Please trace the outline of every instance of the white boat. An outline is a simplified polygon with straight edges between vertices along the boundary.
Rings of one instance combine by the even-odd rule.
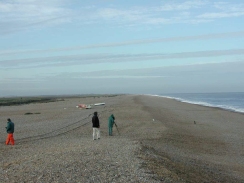
[[[105,103],[95,103],[97,104],[93,104],[96,106],[105,105]]]

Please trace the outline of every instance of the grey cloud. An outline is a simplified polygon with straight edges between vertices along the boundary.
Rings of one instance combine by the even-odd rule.
[[[10,60],[6,60],[0,61],[0,68],[14,68],[43,67],[58,66],[81,65],[86,64],[109,63],[133,62],[159,60],[174,59],[179,58],[177,59],[187,58],[210,57],[214,57],[228,55],[244,55],[244,49],[231,49],[229,50],[212,50],[208,51],[188,52],[177,53],[165,54],[160,53],[150,54],[119,54],[115,55],[109,54],[87,55],[82,55],[60,56],[54,57],[36,58],[28,59]]]
[[[0,27],[2,27],[0,33],[5,34],[18,31],[25,30],[27,25],[36,26],[42,25],[47,26],[59,23],[64,23],[70,21],[75,21],[80,24],[102,24],[106,23],[121,26],[127,26],[129,27],[137,25],[155,25],[170,24],[187,23],[185,24],[199,23],[213,21],[216,19],[230,17],[238,17],[243,16],[243,3],[220,4],[222,2],[198,1],[189,1],[173,3],[164,3],[149,7],[135,6],[131,8],[124,8],[124,9],[115,7],[113,8],[100,8],[95,6],[91,7],[82,7],[75,9],[69,8],[69,1],[61,1],[52,0],[43,2],[43,1],[13,1],[1,2],[2,9],[0,9]],[[167,16],[163,15],[165,11],[171,11],[174,13]],[[213,9],[213,12],[204,12],[206,8],[209,9]],[[48,22],[49,18],[53,18],[53,20]],[[14,29],[13,30],[12,25],[16,25]],[[60,18],[55,20],[58,16]],[[199,11],[195,11],[197,8]],[[185,11],[189,11],[186,14]],[[7,21],[7,27],[5,19]]]
[[[113,43],[97,44],[81,46],[76,47],[64,48],[51,49],[43,50],[11,50],[2,51],[1,50],[0,55],[10,55],[14,54],[31,53],[40,53],[49,52],[68,51],[72,51],[86,49],[91,49],[98,48],[126,46],[131,45],[148,44],[152,43],[169,42],[186,41],[197,40],[201,40],[214,39],[242,37],[244,36],[244,31],[238,31],[236,32],[218,33],[214,34],[210,34],[191,36],[178,37],[162,38],[152,39],[136,40],[121,42]],[[52,19],[48,20],[46,21],[52,21]]]
[[[136,79],[145,78],[166,78],[186,75],[190,76],[195,75],[202,75],[200,76],[206,75],[205,77],[210,73],[217,75],[221,74],[223,75],[227,73],[237,74],[244,73],[243,66],[244,68],[244,59],[243,61],[233,62],[212,63],[184,65],[159,67],[140,69],[113,70],[98,71],[86,72],[74,72],[70,73],[70,72],[63,73],[56,75],[50,76],[57,78],[75,78],[94,79],[98,79],[121,78],[128,79],[132,78]]]
[[[219,1],[221,2],[215,2],[213,3],[213,7],[215,7],[215,8],[223,11],[234,12],[238,12],[243,10],[244,8],[244,4],[241,3],[240,5],[238,2],[238,4],[234,2],[225,2]]]
[[[143,75],[145,76],[141,75],[120,75],[116,74],[118,75],[114,75],[100,76],[102,75],[96,76],[89,75],[83,76],[85,75],[80,76],[82,75],[76,76],[77,77],[83,79],[112,79],[110,78],[117,79],[138,79],[153,78],[163,78],[167,76],[153,76]]]
[[[217,19],[221,18],[236,17],[243,16],[244,14],[243,10],[242,12],[234,12],[230,13],[226,12],[225,14],[225,12],[217,13],[205,13],[201,15],[197,16],[198,18],[211,19]]]
[[[155,94],[177,92],[175,93],[190,92],[217,92],[244,91],[244,80],[240,79],[244,74],[244,61],[242,62],[235,62],[223,63],[177,66],[164,67],[156,68],[140,69],[104,71],[72,73],[68,72],[43,78],[43,81],[26,83],[22,83],[17,80],[10,83],[4,87],[0,87],[0,95],[34,95],[67,94],[106,93],[140,93],[144,94],[146,93]],[[83,74],[94,76],[90,78],[82,78]],[[143,82],[141,82],[141,78],[135,76],[144,76]],[[168,76],[166,77],[152,77],[154,76]],[[13,90],[13,88],[20,88],[20,90]],[[133,76],[131,77],[124,77],[122,76]],[[118,76],[114,78],[113,76]]]
[[[158,10],[164,11],[168,11],[183,10],[188,10],[194,8],[198,8],[203,6],[207,4],[209,4],[205,1],[201,1],[197,0],[199,1],[188,1],[181,3],[167,3],[159,7]]]
[[[180,2],[174,3],[175,2],[166,3],[162,3],[162,5],[147,7],[136,7],[128,9],[108,8],[101,9],[97,10],[94,16],[93,15],[93,20],[97,20],[98,23],[101,18],[106,22],[109,23],[121,24],[129,26],[133,26],[146,24],[147,25],[174,24],[183,23],[187,24],[198,23],[205,23],[210,21],[214,21],[215,19],[231,17],[239,17],[243,16],[243,3],[227,3],[204,1],[188,1],[184,2]],[[166,17],[164,14],[164,12],[174,12]],[[212,12],[205,12],[206,9],[212,9]],[[188,11],[188,13],[184,14],[185,11]],[[194,11],[197,9],[199,11]]]
[[[24,30],[28,30],[28,28],[36,26],[35,27],[51,24],[55,24],[63,22],[67,22],[68,20],[67,16],[62,16],[58,17],[48,18],[38,21],[36,21],[32,23],[26,24],[22,23],[16,23],[20,25],[15,26],[17,25],[11,25],[14,23],[7,23],[6,28],[2,29],[0,29],[0,34],[4,35],[17,32]],[[0,24],[4,25],[6,23],[1,23],[0,21]],[[1,51],[0,53],[1,55]]]
[[[44,25],[46,26],[65,22],[69,21],[73,13],[71,9],[67,8],[63,8],[66,1],[62,0],[58,1],[54,0],[46,1],[38,1],[34,0],[30,1],[22,1],[14,0],[12,1],[8,1],[0,2],[0,26],[1,28],[0,33],[3,35],[24,30],[25,30],[29,27]]]
[[[121,70],[101,72],[103,71],[89,72],[84,74],[92,77],[83,78],[84,73],[64,73],[48,78],[47,82],[50,81],[54,82],[59,81],[63,83],[67,83],[68,86],[76,89],[79,85],[83,92],[88,93],[149,93],[154,94],[170,92],[209,92],[240,91],[244,91],[244,81],[239,79],[244,73],[243,69],[244,65],[244,62],[231,62],[227,63],[222,63],[180,66],[176,66],[142,69]],[[135,76],[144,76],[143,82],[138,82],[142,79]],[[163,76],[167,75],[167,77],[152,77],[159,75]],[[110,88],[111,83],[113,83],[113,87]],[[131,77],[122,77],[124,76],[133,76]]]
[[[236,17],[240,17],[244,15],[243,10],[244,12],[244,5],[243,3],[227,2],[214,2],[213,4],[213,8],[215,8],[215,11],[211,12],[206,12],[198,15],[197,18],[202,19],[216,19],[225,18]]]
[[[44,81],[47,77],[48,76],[42,77],[44,76],[40,77],[37,77],[34,76],[30,77],[1,77],[0,80],[0,86],[1,84],[3,85],[7,84],[8,85],[15,85],[20,87],[25,85],[32,84],[36,84]],[[5,88],[4,86],[3,88]]]

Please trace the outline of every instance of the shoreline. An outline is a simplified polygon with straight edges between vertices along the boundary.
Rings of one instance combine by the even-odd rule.
[[[205,107],[216,108],[228,111],[239,113],[244,114],[244,111],[240,111],[239,109],[231,109],[218,106],[214,106],[214,104],[212,104],[205,102],[199,102],[199,103],[192,101],[186,101],[185,99],[181,98],[167,96],[159,95],[155,95],[145,94],[145,96],[152,96],[165,98],[170,99],[184,103],[195,105],[203,106]],[[244,92],[240,92],[238,93],[242,93]],[[204,104],[205,103],[207,104]]]
[[[241,129],[244,127],[244,118],[243,114],[221,109],[185,103],[175,100],[164,98],[160,99],[148,96],[146,99],[145,97],[139,98],[143,105],[148,105],[147,110],[161,122],[167,129],[160,138],[153,140],[146,140],[145,146],[153,149],[158,156],[158,159],[151,157],[152,166],[159,169],[158,174],[162,176],[161,169],[167,169],[167,167],[171,167],[173,172],[180,172],[181,176],[185,177],[186,175],[191,177],[190,182],[215,182],[242,182],[244,179],[244,154],[242,153],[244,149],[244,136]],[[161,164],[165,164],[160,168],[158,168],[159,164],[156,164],[155,161],[159,162],[161,158]],[[201,170],[199,171],[194,170],[197,166]],[[178,181],[177,174],[174,181]],[[188,169],[185,173],[184,169]],[[190,174],[194,171],[194,175]]]

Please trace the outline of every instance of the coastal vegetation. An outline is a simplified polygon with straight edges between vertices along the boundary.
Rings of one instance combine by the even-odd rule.
[[[41,97],[13,97],[11,98],[0,98],[0,106],[7,106],[20,105],[34,103],[44,103],[53,102],[57,101],[57,98]]]
[[[115,97],[119,95],[111,95],[109,94],[105,95],[91,94],[87,94],[85,95],[72,95],[66,96],[68,95],[56,96],[45,96],[27,97],[4,97],[0,98],[0,106],[9,106],[20,105],[34,103],[47,103],[51,102],[64,101],[63,97],[64,98],[84,98],[91,97],[95,98],[106,97]]]

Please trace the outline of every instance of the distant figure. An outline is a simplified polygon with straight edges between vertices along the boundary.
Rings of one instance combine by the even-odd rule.
[[[14,131],[14,124],[9,117],[7,120],[8,121],[7,124],[6,131],[8,134],[6,141],[6,145],[10,144],[9,143],[10,141],[11,145],[15,145],[13,144],[15,143],[13,135]]]
[[[115,122],[115,118],[113,114],[109,117],[108,121],[109,135],[110,136],[112,136],[112,129]]]
[[[94,116],[92,117],[93,129],[93,140],[100,139],[100,132],[99,127],[100,129],[99,119],[97,115],[97,112],[94,112]]]
[[[195,120],[194,123],[195,124],[196,124]]]

